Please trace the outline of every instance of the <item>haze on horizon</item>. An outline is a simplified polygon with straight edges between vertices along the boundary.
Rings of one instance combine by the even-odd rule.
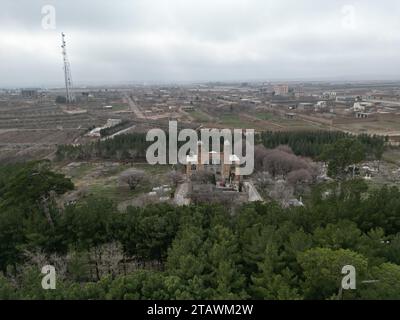
[[[62,86],[63,80],[60,33],[65,31],[74,84],[111,84],[133,82],[174,82],[276,80],[282,79],[323,80],[400,80],[400,2],[396,0],[375,1],[371,0],[356,1],[274,0],[145,0],[120,1],[94,0],[78,1],[57,0],[2,0],[0,15],[0,87],[23,86]],[[43,5],[53,5],[56,11],[56,28],[45,30],[42,26],[42,9]]]

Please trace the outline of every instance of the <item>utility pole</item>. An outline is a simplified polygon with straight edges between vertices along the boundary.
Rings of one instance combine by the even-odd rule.
[[[72,93],[72,80],[70,66],[69,60],[68,60],[66,47],[65,34],[61,32],[62,38],[62,47],[61,45],[63,58],[64,68],[65,83],[66,91],[66,102],[69,103],[73,103],[75,99]]]

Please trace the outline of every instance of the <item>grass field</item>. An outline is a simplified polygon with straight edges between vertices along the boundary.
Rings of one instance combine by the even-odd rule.
[[[188,114],[197,121],[203,123],[207,122],[211,119],[203,112],[198,110],[190,110],[192,111],[187,111]]]
[[[115,104],[117,105],[112,105],[113,108],[110,110],[115,111],[122,111],[129,110],[129,106],[126,104]]]
[[[298,118],[291,119],[287,119],[279,115],[274,114],[269,112],[256,112],[252,117],[259,119],[265,126],[264,130],[268,130],[275,129],[290,131],[291,130],[307,130],[324,129],[328,129],[322,124],[311,122]]]
[[[274,119],[274,115],[272,113],[266,112],[257,112],[253,115],[256,117],[261,120],[272,120]]]
[[[297,118],[293,119],[287,119],[282,116],[267,112],[260,111],[253,113],[244,112],[239,114],[237,113],[227,113],[218,115],[214,117],[201,110],[186,111],[194,120],[208,127],[223,128],[254,129],[258,131],[295,130],[313,130],[328,129],[325,125],[314,122],[312,122]]]
[[[253,128],[251,127],[255,125],[251,122],[247,120],[247,121],[238,115],[234,114],[228,114],[224,115],[221,115],[218,119],[218,123],[221,124],[231,127],[240,128]]]
[[[85,190],[86,195],[91,196],[112,199],[119,203],[136,197],[141,194],[150,192],[154,187],[169,183],[167,174],[171,170],[171,166],[166,165],[135,164],[132,166],[129,164],[122,164],[110,162],[76,162],[63,167],[61,171],[71,178],[77,190]],[[137,169],[145,172],[146,176],[143,182],[134,190],[130,190],[127,185],[120,185],[119,177],[122,172],[129,169]]]
[[[393,164],[400,165],[400,148],[389,148],[383,155],[383,160],[385,161]]]
[[[128,186],[120,186],[117,179],[114,179],[106,181],[99,180],[88,186],[88,193],[93,196],[98,197],[104,198],[111,199],[117,202],[121,202],[132,198],[143,193],[146,193],[152,190],[151,183],[147,181],[141,184],[134,190],[130,190]]]
[[[372,121],[368,122],[364,121],[359,121],[355,120],[354,122],[346,124],[338,124],[334,126],[343,130],[350,131],[356,133],[382,134],[386,134],[387,133],[396,131],[400,131],[400,123],[393,121]]]

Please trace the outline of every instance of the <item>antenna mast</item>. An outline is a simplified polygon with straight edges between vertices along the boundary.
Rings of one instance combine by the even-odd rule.
[[[74,101],[74,97],[72,93],[72,80],[70,66],[69,60],[68,60],[66,47],[65,34],[61,32],[62,38],[62,47],[61,45],[63,58],[64,68],[65,83],[66,91],[66,101],[67,103],[71,103]]]

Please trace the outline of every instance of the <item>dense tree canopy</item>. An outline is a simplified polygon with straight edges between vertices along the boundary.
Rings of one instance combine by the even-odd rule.
[[[345,177],[349,170],[349,166],[353,164],[353,170],[352,174],[354,177],[354,171],[355,165],[363,161],[366,157],[365,149],[363,144],[359,140],[355,139],[346,138],[336,141],[334,144],[326,146],[323,151],[320,158],[328,163],[328,175],[332,177],[336,177],[342,179]]]
[[[0,298],[5,299],[269,299],[342,299],[400,298],[400,192],[398,188],[383,187],[371,192],[362,180],[351,180],[316,186],[305,207],[285,209],[273,202],[248,204],[236,209],[234,213],[219,205],[201,204],[176,208],[167,204],[150,205],[142,208],[131,207],[121,214],[111,200],[90,198],[63,209],[50,200],[53,192],[55,197],[72,188],[72,183],[61,175],[52,172],[46,163],[30,163],[1,174],[0,219]],[[339,293],[342,266],[352,264],[357,270],[357,290]],[[41,267],[45,264],[55,265],[57,272],[57,290],[46,290],[41,289]],[[42,198],[49,199],[44,206]]]

